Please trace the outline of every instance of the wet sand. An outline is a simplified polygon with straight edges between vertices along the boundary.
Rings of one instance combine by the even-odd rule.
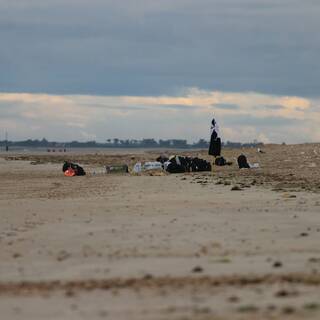
[[[236,165],[228,167],[215,167],[212,173],[192,173],[176,175],[103,175],[102,164],[126,163],[132,166],[137,160],[153,160],[158,154],[154,152],[113,155],[101,153],[91,154],[42,154],[36,155],[0,154],[0,207],[1,215],[0,244],[0,310],[4,319],[213,319],[318,319],[320,315],[320,218],[320,144],[308,144],[296,146],[266,146],[262,155],[254,149],[243,150],[251,162],[260,162],[260,169],[238,170]],[[82,164],[89,174],[84,177],[65,178],[61,173],[62,161],[67,158]],[[225,150],[225,156],[232,161],[242,150]],[[208,158],[205,151],[191,151],[183,153]]]

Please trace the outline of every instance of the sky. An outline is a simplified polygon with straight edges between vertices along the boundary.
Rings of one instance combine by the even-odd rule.
[[[130,139],[153,138],[160,139],[181,138],[192,142],[202,138],[209,139],[209,127],[213,114],[219,124],[223,140],[240,141],[251,141],[299,143],[320,141],[320,66],[319,62],[320,42],[320,1],[316,0],[125,0],[111,0],[0,0],[0,141],[7,129],[11,140],[43,138],[56,141],[95,140],[102,142],[110,138]]]

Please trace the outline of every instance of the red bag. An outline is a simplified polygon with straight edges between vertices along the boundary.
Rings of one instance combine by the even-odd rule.
[[[75,170],[70,167],[70,168],[67,169],[64,173],[65,176],[71,177],[76,175],[76,174]]]

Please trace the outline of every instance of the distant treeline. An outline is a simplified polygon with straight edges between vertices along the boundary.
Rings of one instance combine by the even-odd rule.
[[[187,140],[175,139],[163,140],[147,139],[137,140],[133,139],[129,140],[129,139],[124,140],[115,138],[113,139],[107,139],[105,143],[102,143],[94,141],[80,142],[76,141],[66,142],[59,142],[49,141],[44,138],[41,140],[34,140],[30,139],[21,141],[0,141],[0,147],[21,147],[44,148],[179,148],[183,149],[200,148],[209,148],[209,142],[201,138],[198,142],[188,143]],[[262,145],[262,143],[255,141],[251,143],[229,142],[222,143],[224,147],[240,148],[241,147],[253,147]]]

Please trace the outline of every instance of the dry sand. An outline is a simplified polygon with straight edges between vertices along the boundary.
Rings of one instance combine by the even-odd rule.
[[[137,161],[154,159],[158,152],[114,155],[101,153],[93,154],[36,154],[30,155],[0,154],[0,249],[0,301],[1,319],[205,319],[320,319],[320,196],[320,144],[307,144],[295,146],[266,145],[263,155],[254,149],[243,150],[251,162],[260,162],[261,169],[238,170],[236,165],[228,167],[215,167],[212,173],[194,173],[175,175],[106,175],[101,173],[102,164],[127,163],[131,166]],[[61,173],[62,161],[67,158],[82,164],[89,173],[86,177],[65,178]],[[232,161],[241,150],[225,150],[225,156]],[[192,151],[184,153],[208,158],[205,151]]]

